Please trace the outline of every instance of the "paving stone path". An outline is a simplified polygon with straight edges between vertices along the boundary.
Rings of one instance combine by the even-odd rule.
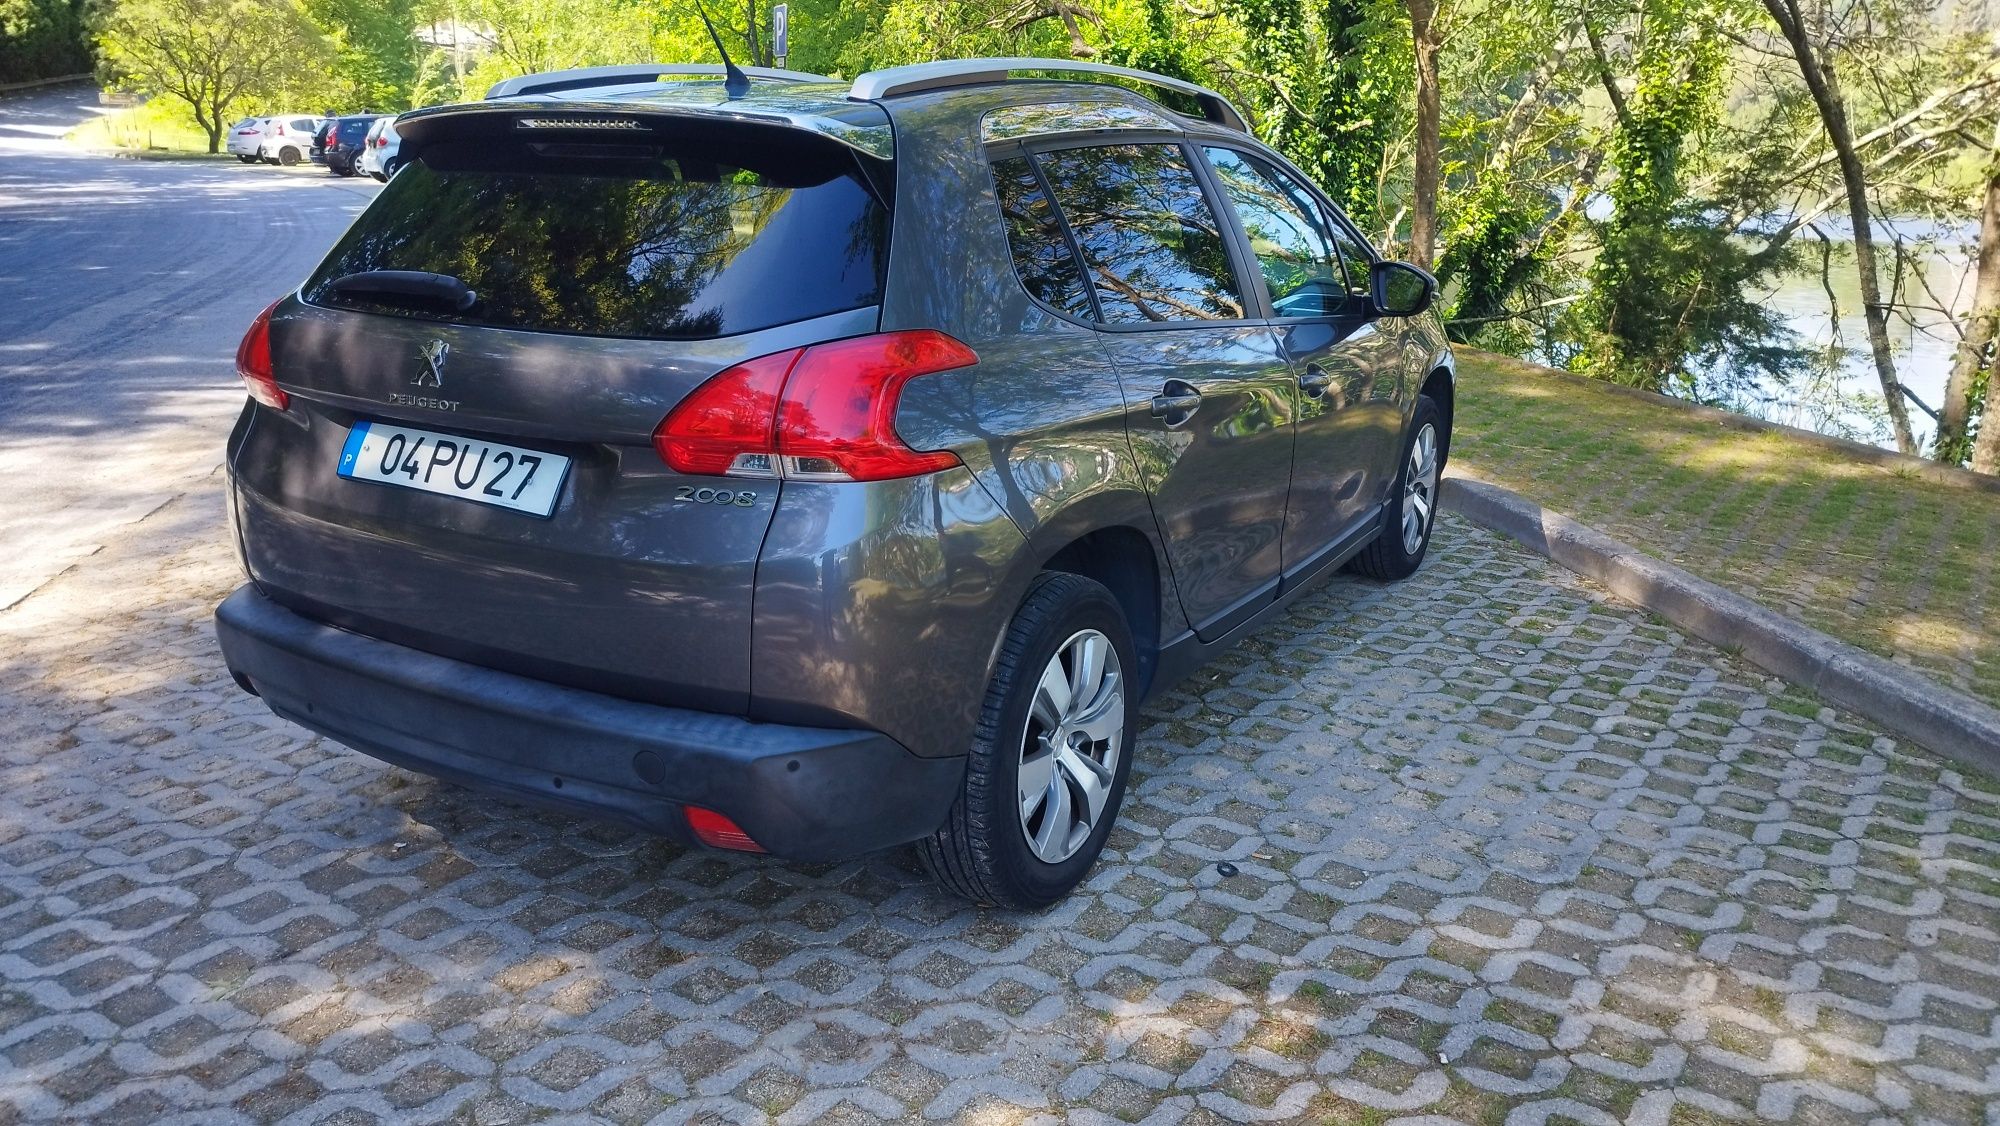
[[[1728,1121],[2000,1123],[2000,786],[1907,748],[1630,609],[1453,517],[1424,573],[1398,588],[1340,579],[1147,711],[1129,804],[1106,859],[1082,893],[1040,917],[973,909],[931,891],[907,851],[820,867],[685,850],[612,827],[513,807],[378,764],[277,720],[228,681],[212,645],[208,611],[237,580],[212,494],[176,501],[0,618],[0,1121],[777,1121],[1371,1122]]]

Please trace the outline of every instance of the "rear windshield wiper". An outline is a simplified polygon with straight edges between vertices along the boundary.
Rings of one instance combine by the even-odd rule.
[[[367,297],[386,302],[430,307],[441,306],[453,312],[467,312],[477,301],[477,293],[457,277],[421,271],[391,270],[371,270],[342,276],[331,283],[331,290],[342,296]]]

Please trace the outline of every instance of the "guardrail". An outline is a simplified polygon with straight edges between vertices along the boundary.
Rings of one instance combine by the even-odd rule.
[[[95,77],[90,73],[84,73],[4,84],[0,84],[0,93],[84,81]]]

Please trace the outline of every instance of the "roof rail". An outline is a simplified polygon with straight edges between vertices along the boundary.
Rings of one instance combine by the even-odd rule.
[[[1024,57],[1003,57],[951,60],[907,65],[863,73],[853,81],[849,97],[867,101],[930,90],[1002,82],[1018,71],[1067,73],[1115,77],[1195,98],[1206,120],[1248,133],[1246,120],[1222,95],[1213,90],[1185,81],[1131,68],[1073,60]]]
[[[486,99],[606,86],[642,83],[678,76],[723,77],[726,69],[720,64],[641,63],[590,67],[544,72],[506,79],[494,84],[485,95]],[[783,82],[833,82],[828,76],[804,72],[757,67],[740,67],[749,78]]]

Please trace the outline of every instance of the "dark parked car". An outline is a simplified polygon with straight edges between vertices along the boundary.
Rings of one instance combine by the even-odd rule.
[[[309,153],[310,162],[322,165],[326,163],[326,151],[336,120],[333,116],[323,119],[312,135]]]
[[[896,68],[845,82],[759,69],[739,95],[702,67],[599,68],[505,81],[486,100],[402,117],[403,167],[300,289],[257,317],[237,357],[251,396],[227,446],[232,526],[250,581],[217,609],[227,667],[279,715],[394,764],[515,797],[615,819],[692,843],[822,861],[913,841],[943,885],[977,900],[1027,909],[1055,902],[1087,874],[1111,829],[1130,771],[1138,706],[1343,566],[1383,580],[1409,576],[1424,559],[1451,428],[1455,370],[1423,271],[1379,258],[1345,217],[1213,92],[1150,74],[1039,60],[973,60]]]
[[[329,125],[325,155],[325,162],[330,172],[345,177],[352,177],[359,173],[358,163],[370,125],[384,115],[376,114],[342,116]]]

